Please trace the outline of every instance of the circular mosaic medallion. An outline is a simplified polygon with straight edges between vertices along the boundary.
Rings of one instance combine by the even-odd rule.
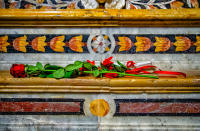
[[[113,36],[103,35],[90,35],[87,42],[87,46],[90,53],[95,53],[99,54],[112,53],[114,51],[115,45],[115,41]]]

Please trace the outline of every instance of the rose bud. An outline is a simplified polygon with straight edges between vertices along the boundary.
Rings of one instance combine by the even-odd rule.
[[[20,64],[13,64],[11,68],[10,69],[10,73],[13,77],[18,78],[22,78],[26,77],[25,66],[26,65]]]

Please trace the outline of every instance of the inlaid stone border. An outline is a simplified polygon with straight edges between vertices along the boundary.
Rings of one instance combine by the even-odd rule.
[[[80,99],[54,98],[0,98],[0,115],[84,115],[83,109],[83,105],[84,99]]]
[[[200,34],[140,34],[82,34],[24,34],[0,34],[0,52],[3,53],[89,53],[94,55],[97,54],[113,54],[111,53],[120,54],[178,54],[182,53],[187,54],[196,53],[200,53]]]
[[[115,99],[116,109],[114,116],[200,116],[200,99]]]

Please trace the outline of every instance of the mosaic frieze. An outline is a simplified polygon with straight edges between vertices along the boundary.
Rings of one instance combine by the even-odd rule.
[[[117,34],[111,35],[101,34],[99,35],[79,34],[63,35],[65,34],[50,35],[44,34],[46,35],[24,34],[12,34],[7,35],[0,35],[0,52],[3,53],[85,53],[96,54],[94,53],[100,54],[111,53],[126,54],[149,53],[164,53],[168,54],[179,53],[200,53],[200,34],[192,34],[188,35],[180,34],[172,35],[150,34],[144,34],[146,35],[139,34],[135,35],[123,34]]]
[[[13,53],[57,53],[61,52],[66,53],[88,53],[88,51],[86,45],[88,44],[86,44],[88,37],[88,35],[6,35],[0,37],[0,51],[4,52]]]
[[[187,8],[199,8],[199,0],[150,0],[0,0],[0,8],[20,9],[95,9],[99,8],[114,9],[119,9],[123,8],[128,9],[168,9]]]
[[[175,35],[114,35],[116,42],[116,47],[114,53],[126,53],[130,54],[139,53],[197,53],[200,51],[199,48],[199,40],[200,36],[196,35],[182,35],[177,34]]]

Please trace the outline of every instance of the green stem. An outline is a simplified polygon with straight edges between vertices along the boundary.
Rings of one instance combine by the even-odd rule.
[[[52,71],[53,72],[58,70],[41,70],[44,71],[48,71],[48,72]]]
[[[154,79],[158,79],[158,77],[156,76],[148,75],[144,75],[130,74],[117,72],[106,71],[102,71],[99,73],[116,73],[120,75],[129,76],[143,77],[154,78]],[[84,71],[84,73],[93,73],[93,71]]]
[[[26,72],[28,71],[25,72],[30,75],[33,73],[40,72],[40,71],[47,72],[55,72],[57,70],[34,70],[30,71]]]

